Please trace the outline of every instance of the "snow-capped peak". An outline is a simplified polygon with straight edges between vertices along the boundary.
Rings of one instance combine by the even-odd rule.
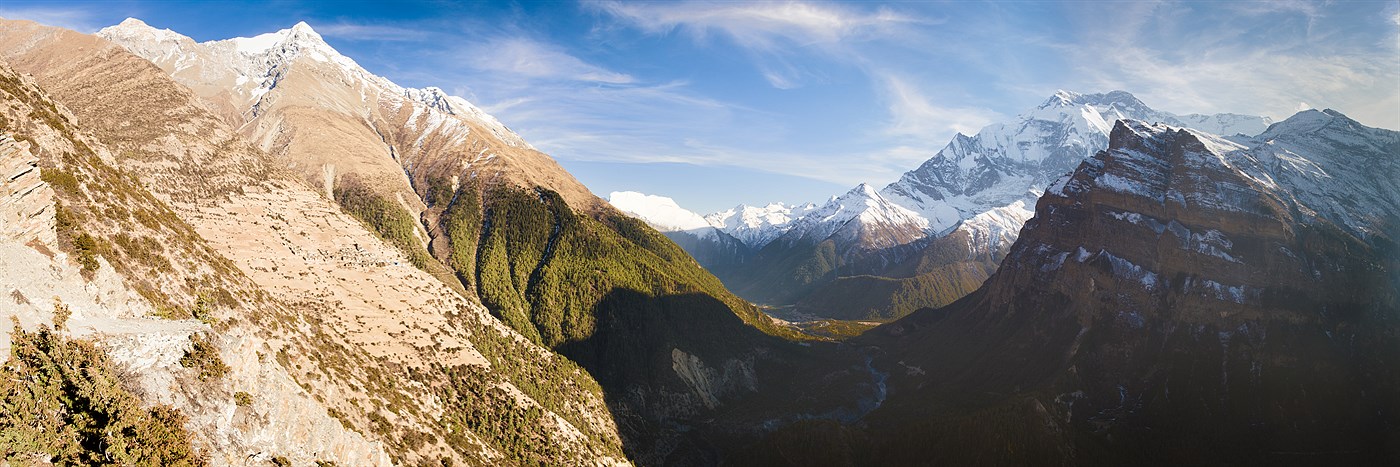
[[[168,29],[156,29],[138,18],[128,17],[116,25],[104,28],[103,31],[119,32],[129,34],[137,34],[151,32],[164,32],[177,34]]]
[[[1274,124],[1257,137],[1240,142],[1251,147],[1248,151],[1236,153],[1257,160],[1259,165],[1270,169],[1267,173],[1251,175],[1268,183],[1286,187],[1287,196],[1296,200],[1323,217],[1366,238],[1375,235],[1396,236],[1400,227],[1392,224],[1400,213],[1400,186],[1394,182],[1400,175],[1400,132],[1365,126],[1334,110],[1304,110],[1283,121]]]
[[[1085,162],[1075,174],[1056,183],[1048,192],[1064,197],[1099,188],[1186,206],[1228,212],[1256,210],[1259,203],[1241,202],[1241,194],[1255,192],[1289,206],[1284,210],[1300,213],[1302,219],[1324,219],[1360,238],[1393,237],[1400,228],[1393,220],[1400,217],[1400,189],[1394,182],[1400,168],[1400,132],[1364,126],[1335,111],[1307,110],[1274,125],[1258,137],[1227,139],[1197,130],[1126,120],[1119,122],[1112,135],[1111,149]],[[1161,182],[1177,178],[1196,181],[1202,185],[1176,185]],[[1179,169],[1193,174],[1181,176]]]
[[[290,29],[294,32],[304,33],[308,33],[314,36],[319,39],[320,38],[319,34],[315,33],[309,24],[304,21],[299,21]]]
[[[730,209],[706,215],[705,218],[711,225],[755,249],[760,248],[783,234],[790,228],[793,222],[818,207],[811,203],[793,206],[778,201],[761,207],[749,206],[742,204]]]
[[[354,102],[342,102],[344,108],[354,108],[372,99],[389,99],[395,108],[409,102],[415,107],[414,118],[424,117],[424,128],[447,128],[464,135],[469,129],[448,115],[475,122],[510,146],[532,148],[529,144],[496,119],[462,98],[449,95],[439,88],[414,89],[402,87],[383,77],[372,74],[330,45],[307,22],[301,21],[286,29],[258,35],[197,43],[190,38],[168,30],[158,30],[135,18],[129,18],[120,24],[102,29],[97,34],[155,63],[180,80],[195,87],[212,86],[214,95],[230,89],[234,106],[248,115],[257,116],[278,97],[275,90],[296,62],[319,69],[318,74],[339,75],[338,82],[350,89],[331,99],[348,97]]]
[[[1268,128],[1263,134],[1259,135],[1261,139],[1271,139],[1277,135],[1286,134],[1290,135],[1316,132],[1340,119],[1351,120],[1344,115],[1332,109],[1319,110],[1315,109],[1309,109],[1300,112]]]
[[[645,222],[658,230],[665,232],[685,231],[700,234],[713,230],[712,226],[698,214],[680,207],[674,200],[668,197],[652,195],[631,191],[611,192],[607,199],[614,207]]]
[[[289,28],[248,38],[240,37],[228,39],[239,53],[249,56],[266,56],[279,55],[289,59],[299,56],[305,56],[320,61],[333,61],[350,68],[360,68],[355,62],[341,54],[332,47],[316,32],[306,22],[302,21]]]
[[[1057,90],[1050,98],[1037,107],[1039,109],[1044,109],[1061,107],[1073,105],[1081,98],[1080,94],[1074,92],[1063,90]]]
[[[875,198],[880,196],[874,187],[867,183],[862,183],[847,193],[847,196],[860,195],[869,198]]]
[[[193,43],[193,40],[169,29],[158,29],[137,18],[129,17],[116,25],[109,26],[98,31],[97,35],[117,42],[125,46],[129,43],[146,43],[177,42],[183,39]]]
[[[866,248],[887,248],[907,243],[919,237],[929,226],[928,220],[908,209],[893,203],[870,185],[864,182],[846,193],[835,198],[793,223],[789,232],[782,237],[789,241],[804,240],[818,242],[835,236],[848,245],[857,243]]]

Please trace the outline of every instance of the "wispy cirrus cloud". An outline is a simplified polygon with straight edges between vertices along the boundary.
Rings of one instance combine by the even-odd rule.
[[[1177,3],[1139,4],[1120,12],[1103,12],[1110,16],[1102,23],[1117,25],[1115,29],[1089,32],[1061,49],[1080,73],[1069,78],[1087,89],[1122,89],[1132,91],[1150,105],[1177,112],[1229,112],[1258,114],[1280,119],[1290,116],[1300,102],[1338,109],[1366,124],[1395,128],[1400,126],[1400,88],[1396,83],[1396,70],[1400,70],[1400,52],[1384,44],[1376,44],[1370,35],[1355,34],[1355,17],[1327,10],[1315,2],[1295,1],[1228,5],[1240,15],[1214,19]],[[1192,21],[1140,21],[1144,17],[1160,17],[1166,15],[1190,17]]]
[[[557,46],[523,37],[505,37],[490,40],[468,49],[468,57],[473,67],[486,71],[504,73],[534,79],[559,79],[612,84],[625,84],[635,82],[634,78],[628,74],[611,71],[600,66],[588,63],[564,51]]]
[[[324,36],[357,41],[422,41],[428,39],[431,34],[428,30],[406,26],[385,24],[365,24],[341,22],[322,25],[318,24],[315,28],[318,33]]]
[[[1394,44],[1398,52],[1400,49],[1400,8],[1396,8],[1390,17],[1390,20],[1395,27],[1396,27],[1393,34],[1395,39]]]
[[[691,2],[661,3],[627,3],[608,1],[584,3],[654,34],[682,30],[700,41],[712,34],[721,34],[750,49],[772,51],[793,45],[804,46],[839,43],[846,40],[858,40],[891,34],[896,26],[932,22],[926,19],[899,13],[883,7],[873,12],[864,12],[832,4],[819,4],[796,2],[747,3],[713,3]]]
[[[891,118],[890,124],[885,130],[889,136],[922,139],[937,138],[939,143],[946,143],[946,133],[954,132],[972,135],[987,125],[1004,118],[1001,114],[988,110],[975,107],[947,106],[938,104],[907,79],[892,73],[881,73],[880,77]]]
[[[760,74],[775,88],[787,90],[799,87],[808,75],[793,65],[789,57],[819,53],[859,65],[861,55],[855,48],[856,44],[907,35],[909,26],[934,24],[938,21],[897,12],[884,7],[869,12],[840,5],[796,2],[746,3],[679,2],[671,3],[626,3],[613,1],[585,2],[584,7],[601,12],[627,26],[635,27],[647,33],[659,35],[674,32],[687,35],[698,43],[707,43],[713,36],[728,39],[751,55]]]
[[[28,20],[47,25],[56,26],[84,33],[92,33],[105,26],[94,11],[84,8],[69,6],[56,5],[52,6],[7,7],[0,5],[0,18],[19,19]]]
[[[1001,115],[980,106],[949,105],[915,76],[901,73],[886,60],[891,49],[915,56],[947,53],[945,47],[934,43],[929,33],[947,21],[927,9],[918,15],[883,6],[870,9],[862,5],[800,2],[738,3],[681,2],[673,3],[629,3],[602,1],[583,4],[617,22],[612,27],[631,27],[653,36],[681,36],[702,47],[735,48],[745,52],[758,73],[771,87],[785,91],[801,88],[822,76],[810,70],[826,67],[842,67],[856,70],[866,78],[875,97],[884,107],[885,117],[848,129],[864,143],[822,152],[799,153],[778,148],[742,148],[704,145],[712,156],[690,162],[731,164],[845,184],[890,180],[934,154],[954,132],[974,133]]]

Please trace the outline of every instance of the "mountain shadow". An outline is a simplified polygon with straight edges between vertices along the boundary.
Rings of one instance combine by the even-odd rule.
[[[630,458],[642,465],[726,465],[744,457],[740,448],[750,445],[773,430],[809,419],[839,419],[870,410],[877,391],[858,348],[831,343],[796,344],[763,333],[747,325],[727,309],[726,304],[709,295],[697,293],[658,296],[634,290],[616,289],[599,301],[593,311],[598,323],[590,338],[560,346],[557,350],[587,369],[604,389],[605,398],[624,437],[624,447]]]

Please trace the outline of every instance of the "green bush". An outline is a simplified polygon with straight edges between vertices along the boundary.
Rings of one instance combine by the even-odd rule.
[[[244,407],[251,406],[253,402],[253,398],[251,394],[241,391],[239,391],[234,394],[234,400],[237,406]]]
[[[121,387],[116,370],[105,354],[89,342],[67,339],[44,328],[32,333],[16,328],[12,336],[11,357],[0,370],[0,460],[19,465],[46,462],[62,465],[94,465],[101,464],[181,466],[204,465],[206,461],[196,456],[190,445],[190,435],[184,428],[185,416],[165,405],[144,409],[135,396]]]
[[[55,221],[57,234],[61,245],[68,248],[82,268],[84,276],[90,278],[100,266],[97,258],[101,245],[96,238],[83,231],[79,226],[79,221],[71,210],[67,209],[62,203],[55,203]]]
[[[373,191],[368,185],[353,176],[346,176],[337,181],[334,190],[335,199],[345,211],[367,225],[372,231],[407,255],[411,263],[420,269],[429,270],[432,261],[431,257],[419,240],[417,234],[419,223],[406,209]]]
[[[53,324],[55,330],[64,330],[66,327],[66,321],[70,318],[72,313],[70,308],[55,297]]]
[[[476,282],[476,256],[481,228],[482,215],[477,188],[474,181],[458,192],[447,206],[442,216],[442,224],[448,238],[450,250],[445,262],[455,273],[464,286],[474,289]]]
[[[197,369],[199,372],[198,376],[201,381],[217,380],[229,372],[230,368],[219,358],[217,346],[204,334],[193,334],[190,338],[192,346],[180,360],[180,364],[187,368]]]
[[[80,183],[75,175],[53,168],[48,169],[41,169],[40,178],[54,189],[72,195],[76,195],[80,193]]]
[[[462,452],[470,452],[475,449],[470,433],[483,440],[487,441],[514,463],[524,465],[550,465],[566,457],[560,445],[550,442],[546,432],[551,429],[542,423],[545,412],[539,407],[524,407],[501,386],[506,382],[499,376],[481,366],[462,365],[444,369],[450,383],[439,388],[441,398],[445,403],[443,421],[445,425],[464,427],[469,431],[450,429],[443,434],[447,443]]]

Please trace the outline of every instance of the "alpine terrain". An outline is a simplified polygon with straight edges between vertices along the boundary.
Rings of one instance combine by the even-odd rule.
[[[1258,135],[1270,122],[1268,118],[1231,114],[1180,116],[1152,109],[1125,91],[1086,95],[1061,90],[1039,106],[1019,115],[1013,122],[990,125],[974,136],[958,135],[932,158],[880,190],[863,184],[817,208],[797,211],[777,222],[762,225],[764,234],[745,237],[749,250],[722,249],[739,255],[716,260],[711,252],[721,240],[711,235],[680,242],[739,295],[758,303],[792,306],[797,316],[889,321],[922,307],[945,305],[975,289],[994,271],[1032,212],[1035,202],[1052,180],[1072,170],[1080,161],[1107,147],[1110,130],[1117,119],[1134,119],[1191,128],[1219,135]],[[713,223],[722,231],[738,237],[740,230],[723,223]],[[665,232],[688,232],[664,223],[651,224]],[[709,220],[729,216],[728,211],[705,216]],[[742,262],[744,269],[723,266]]]
[[[131,18],[90,35],[27,21],[0,19],[0,464],[11,465],[1007,465],[1161,464],[1390,465],[1400,463],[1400,181],[1400,132],[1365,126],[1334,110],[1305,110],[1281,122],[1241,115],[1175,115],[1153,110],[1126,92],[1081,95],[1062,91],[1016,120],[957,137],[933,158],[884,188],[862,184],[821,204],[744,206],[701,216],[664,197],[622,191],[600,199],[558,163],[480,107],[435,87],[409,88],[370,72],[294,17],[290,27],[256,36],[202,41]]]
[[[999,268],[980,289],[944,308],[921,310],[856,339],[880,350],[876,366],[889,372],[889,398],[858,427],[812,426],[790,429],[834,443],[830,451],[871,453],[855,463],[1044,464],[1173,464],[1220,463],[1377,465],[1400,459],[1400,335],[1396,318],[1400,260],[1395,243],[1400,227],[1400,193],[1393,181],[1400,168],[1400,132],[1365,127],[1337,112],[1309,110],[1275,124],[1256,137],[1223,138],[1194,130],[1130,120],[1116,122],[1108,146],[1049,187]],[[771,435],[769,448],[792,447],[796,433]]]
[[[332,48],[306,23],[265,35],[204,43],[130,19],[91,36],[21,21],[5,21],[0,33],[4,61],[33,79],[33,88],[16,88],[10,99],[49,111],[16,110],[10,132],[39,158],[14,162],[20,175],[48,170],[60,188],[54,207],[26,206],[16,214],[29,220],[57,214],[58,244],[24,248],[68,253],[50,261],[78,261],[86,278],[110,262],[141,306],[101,312],[193,320],[168,340],[167,355],[192,352],[179,365],[208,361],[216,370],[197,378],[222,390],[186,389],[213,401],[198,405],[171,398],[170,378],[157,371],[147,397],[209,419],[179,442],[221,463],[277,460],[389,463],[713,463],[719,454],[713,437],[747,436],[791,408],[740,409],[780,394],[809,394],[803,406],[831,413],[857,411],[867,383],[868,373],[842,370],[860,358],[827,345],[794,342],[820,338],[768,317],[732,294],[674,243],[594,196],[550,159],[471,104],[434,88],[410,90],[371,74]],[[297,406],[330,427],[367,440],[334,445],[306,444],[307,432],[266,430],[306,424],[270,410],[292,403],[250,384],[214,383],[228,366],[234,373],[280,371],[293,394],[325,407]],[[33,333],[59,305],[48,291],[15,284],[14,311]],[[253,407],[267,434],[229,425],[215,407]],[[168,235],[207,249],[181,267]],[[63,300],[76,317],[98,312],[105,300]],[[120,204],[130,197],[177,225],[166,228],[130,205]],[[46,450],[38,443],[6,452],[19,459]],[[49,145],[32,131],[55,131],[67,143]],[[239,328],[260,341],[233,341]],[[159,370],[184,374],[167,358]],[[237,350],[246,366],[228,365]],[[712,423],[728,412],[728,425]]]

